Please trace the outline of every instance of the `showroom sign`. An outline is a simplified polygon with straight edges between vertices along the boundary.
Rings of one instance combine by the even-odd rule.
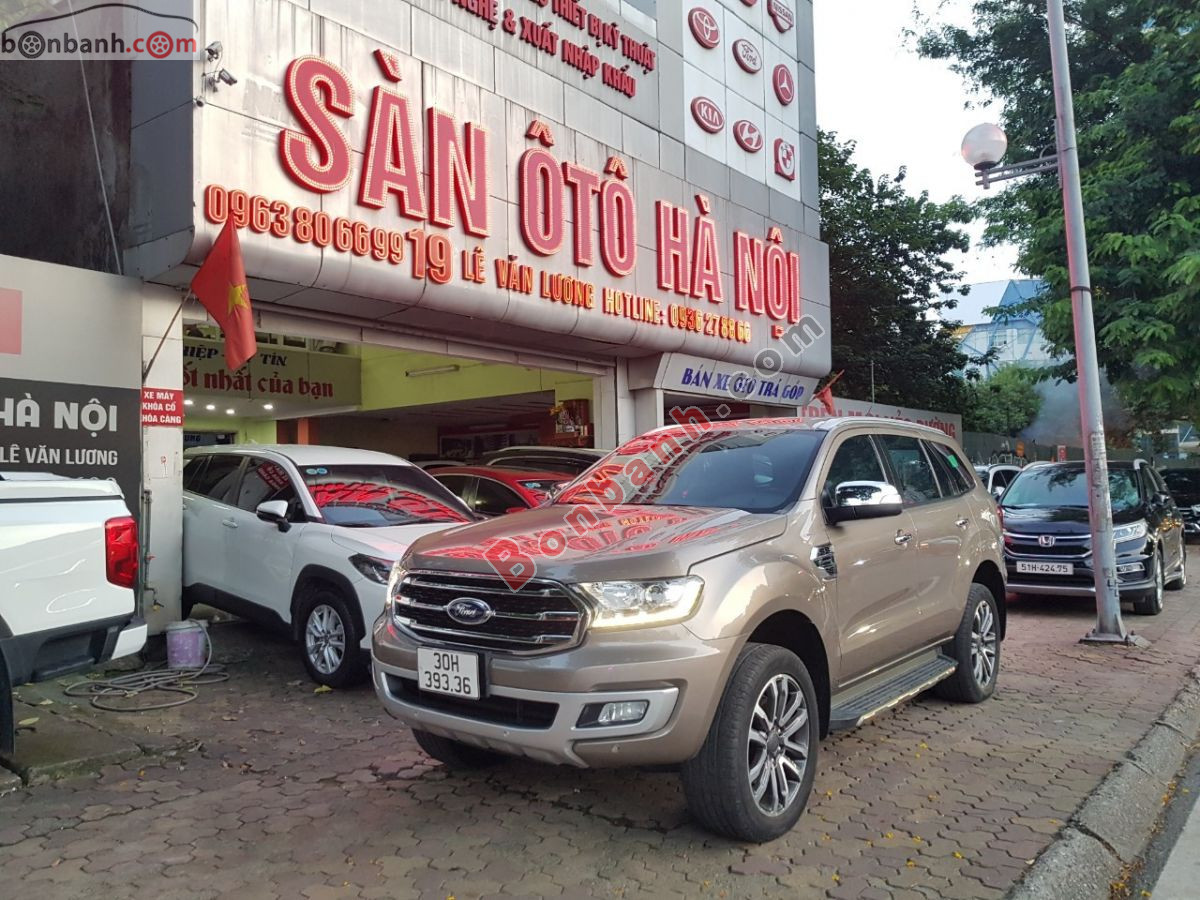
[[[801,317],[799,249],[784,246],[782,229],[770,225],[762,236],[736,230],[722,239],[708,196],[695,194],[695,209],[654,198],[656,284],[663,291],[704,305],[668,303],[611,288],[598,289],[588,278],[522,264],[508,254],[490,259],[481,243],[493,230],[487,180],[492,140],[486,128],[430,106],[419,130],[412,100],[394,84],[400,61],[379,50],[374,55],[386,84],[373,87],[362,147],[353,148],[343,128],[354,115],[355,87],[343,69],[315,55],[296,58],[287,67],[283,90],[297,126],[278,131],[279,159],[289,178],[314,196],[311,208],[212,184],[204,192],[204,212],[211,223],[230,221],[253,232],[396,266],[415,280],[485,284],[494,278],[505,291],[540,292],[548,300],[636,319],[644,326],[685,329],[726,341],[750,344],[755,320],[767,323],[774,339]],[[515,160],[519,233],[526,248],[538,257],[556,258],[583,271],[600,266],[617,279],[629,278],[638,264],[637,205],[625,158],[613,154],[600,172],[557,155],[552,125],[535,118],[524,132],[529,147]],[[360,208],[386,212],[394,227],[331,214],[321,207],[320,196],[350,190]],[[795,148],[775,142],[776,171],[785,178],[795,178]],[[724,115],[712,103],[693,112],[706,130],[723,129]],[[721,272],[733,270],[733,297],[726,297]],[[360,172],[352,172],[356,149],[362,149]],[[467,240],[467,247],[454,245],[455,231]],[[741,136],[752,147],[762,136]],[[708,304],[739,313],[730,316]]]
[[[229,373],[225,367],[222,341],[186,338],[184,342],[184,388],[188,393],[257,399],[283,400],[332,407],[355,406],[361,402],[361,365],[358,357],[287,347],[261,345],[253,358],[237,372]]]

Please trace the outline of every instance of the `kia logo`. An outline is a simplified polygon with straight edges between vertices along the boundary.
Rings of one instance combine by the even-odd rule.
[[[691,10],[688,17],[689,26],[697,42],[707,49],[715,48],[720,40],[719,26],[713,14],[703,7],[696,7]]]
[[[1047,548],[1055,546],[1056,540],[1054,535],[1039,535],[1038,541],[1040,546]]]
[[[738,120],[733,127],[733,133],[736,141],[747,153],[757,153],[763,147],[763,136],[761,130],[752,122],[748,120]]]
[[[773,71],[773,83],[774,91],[780,103],[785,106],[790,105],[795,97],[795,83],[790,67],[785,64],[778,64]]]
[[[489,604],[479,599],[471,597],[460,597],[451,601],[445,608],[446,614],[454,621],[463,625],[481,625],[493,617],[494,611]]]
[[[774,22],[777,29],[780,33],[785,33],[793,27],[795,19],[793,10],[786,0],[768,0],[768,13]]]
[[[776,138],[774,145],[775,167],[776,174],[790,181],[796,178],[796,168],[795,149],[793,145],[781,138]]]
[[[739,66],[748,73],[754,74],[760,71],[762,64],[761,56],[758,50],[748,39],[737,39],[732,46],[732,52]]]
[[[707,132],[715,134],[723,129],[725,121],[724,114],[714,101],[706,97],[697,97],[691,103],[691,110],[693,117],[699,126]]]

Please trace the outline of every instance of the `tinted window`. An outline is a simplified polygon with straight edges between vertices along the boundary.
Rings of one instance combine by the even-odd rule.
[[[930,458],[934,463],[936,473],[945,495],[960,495],[973,489],[975,482],[974,477],[968,473],[968,468],[955,450],[950,446],[927,440],[924,444]]]
[[[1022,470],[1003,497],[1004,507],[1025,508],[1053,507],[1062,508],[1088,508],[1088,489],[1085,471],[1082,466],[1048,466]],[[1125,512],[1137,507],[1141,501],[1133,470],[1128,469],[1109,469],[1109,487],[1113,512]]]
[[[995,470],[992,474],[992,489],[1003,489],[1007,487],[1015,477],[1016,473],[1006,470]]]
[[[1173,494],[1188,495],[1200,494],[1200,470],[1190,470],[1175,469],[1163,471],[1162,476],[1165,483]]]
[[[917,438],[906,436],[885,434],[877,437],[889,459],[897,480],[897,485],[906,507],[940,499],[941,494],[932,468]]]
[[[472,476],[458,475],[445,475],[435,474],[434,478],[453,493],[460,498],[466,498]]]
[[[555,499],[556,504],[619,502],[632,505],[687,506],[742,509],[751,512],[775,512],[793,503],[803,487],[824,434],[805,430],[763,427],[757,430],[700,425],[655,431],[635,439],[618,448],[582,478],[575,481]]]
[[[348,527],[381,527],[423,523],[459,523],[472,521],[473,517],[461,500],[427,473],[415,466],[383,465],[300,466],[300,473],[316,505],[328,523]]]
[[[872,440],[866,434],[848,438],[837,450],[830,467],[823,490],[823,503],[827,506],[833,506],[834,489],[840,484],[849,481],[865,481],[888,482]]]
[[[485,515],[494,516],[504,515],[510,508],[515,507],[527,508],[527,504],[513,491],[504,485],[486,478],[480,478],[477,484],[473,507],[475,512]]]
[[[191,491],[195,490],[194,485],[206,466],[208,456],[199,456],[188,459],[185,465],[183,474],[184,482],[184,489]]]
[[[231,455],[211,455],[208,460],[208,464],[197,476],[190,490],[218,501],[229,502],[232,491],[236,487],[243,459],[242,457]]]
[[[254,511],[262,502],[281,500],[286,501],[292,509],[296,500],[296,492],[287,472],[282,465],[270,460],[251,459],[248,463],[240,486],[237,505],[243,510]]]

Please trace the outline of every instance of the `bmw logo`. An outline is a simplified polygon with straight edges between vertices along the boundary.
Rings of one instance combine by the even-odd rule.
[[[452,620],[463,625],[481,625],[492,618],[494,611],[489,604],[479,599],[471,597],[460,597],[453,600],[445,607],[446,613]]]

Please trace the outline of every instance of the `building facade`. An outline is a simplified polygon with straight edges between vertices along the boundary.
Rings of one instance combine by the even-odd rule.
[[[6,271],[0,287],[15,293],[24,350],[0,353],[0,403],[49,378],[34,347],[55,346],[62,359],[52,376],[69,385],[101,385],[84,356],[120,356],[127,370],[106,379],[126,390],[141,388],[139,508],[149,527],[147,579],[155,625],[178,615],[180,474],[183,443],[253,439],[352,444],[416,455],[534,440],[608,447],[664,422],[674,406],[699,405],[712,415],[797,414],[829,366],[828,253],[819,236],[811,0],[387,0],[199,0],[184,5],[198,46],[188,57],[103,63],[4,62],[0,77],[17,94],[42,98],[42,120],[8,100],[5,118],[35,136],[4,164],[5,193],[24,198],[31,167],[46,192],[72,196],[65,221],[41,223],[53,210],[30,209],[37,226],[0,228],[0,251],[72,267]],[[214,334],[202,308],[190,301],[173,314],[219,231],[230,220],[238,228],[260,340],[259,355],[239,374],[213,363]],[[123,317],[70,313],[111,291],[136,311]]]

